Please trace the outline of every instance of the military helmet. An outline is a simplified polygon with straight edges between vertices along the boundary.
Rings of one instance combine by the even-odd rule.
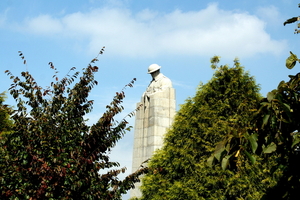
[[[148,68],[148,74],[150,74],[160,69],[162,67],[156,64],[151,64]]]

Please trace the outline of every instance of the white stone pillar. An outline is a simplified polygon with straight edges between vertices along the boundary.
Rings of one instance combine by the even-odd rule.
[[[163,143],[163,139],[166,132],[168,128],[172,125],[176,110],[175,90],[172,86],[171,80],[161,74],[160,74],[157,79],[154,78],[141,98],[141,102],[136,105],[138,106],[142,105],[136,113],[135,119],[134,136],[133,158],[132,167],[132,173],[139,169],[142,163],[148,159],[153,155],[154,151],[162,147]],[[135,189],[131,190],[131,197],[141,197],[141,192],[139,189],[141,182],[135,184]]]

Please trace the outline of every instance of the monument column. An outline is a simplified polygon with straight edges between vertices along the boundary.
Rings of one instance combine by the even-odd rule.
[[[147,88],[146,92],[142,96],[141,101],[136,105],[141,107],[136,112],[134,135],[133,160],[132,165],[132,171],[135,172],[141,165],[145,161],[151,157],[156,149],[161,148],[163,144],[163,137],[167,130],[171,125],[173,121],[176,111],[175,90],[172,86],[171,80],[165,76],[160,72],[160,66],[156,64],[151,64],[148,69],[148,73],[152,75],[152,80]],[[135,189],[131,190],[131,197],[141,197],[141,193],[139,189],[141,183],[135,183]]]

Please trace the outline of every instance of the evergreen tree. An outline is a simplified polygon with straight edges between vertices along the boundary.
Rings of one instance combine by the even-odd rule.
[[[217,67],[219,60],[217,56],[212,59],[212,66],[216,71],[212,79],[205,85],[200,85],[194,97],[187,100],[181,107],[176,116],[172,127],[166,135],[163,148],[155,153],[149,163],[149,167],[150,171],[143,180],[142,191],[143,195],[142,199],[213,199],[259,199],[264,193],[266,189],[274,185],[274,181],[270,179],[271,175],[270,169],[276,163],[272,162],[254,162],[253,157],[249,157],[247,152],[237,152],[228,146],[224,146],[224,140],[227,135],[238,135],[242,134],[246,137],[254,137],[255,135],[251,133],[251,123],[254,119],[254,113],[258,107],[260,101],[259,88],[256,84],[253,77],[244,71],[238,60],[234,60],[234,67],[231,68],[226,65]],[[229,169],[231,159],[235,164]],[[251,142],[245,145],[251,145]]]

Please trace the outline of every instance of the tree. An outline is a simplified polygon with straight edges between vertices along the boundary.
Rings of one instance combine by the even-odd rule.
[[[300,106],[299,100],[300,90],[300,72],[294,76],[290,75],[290,80],[287,82],[283,81],[279,83],[278,88],[268,93],[268,96],[262,100],[261,106],[259,113],[262,123],[257,123],[262,125],[257,127],[260,128],[260,137],[257,143],[261,146],[264,153],[273,153],[269,157],[276,154],[276,166],[271,170],[283,173],[282,174],[275,187],[271,189],[266,195],[266,199],[272,199],[276,198],[287,199],[296,199],[299,197],[300,181],[300,173],[298,167],[300,165],[299,154],[300,136],[299,132],[300,128],[299,118]],[[272,152],[266,152],[265,148],[269,150],[271,146]]]
[[[236,135],[229,132],[215,148],[216,149],[212,156],[217,156],[219,152],[227,148],[232,154],[237,155],[247,154],[248,160],[242,160],[242,163],[237,163],[232,157],[227,160],[229,164],[227,167],[230,171],[238,166],[238,164],[248,164],[250,160],[254,165],[262,165],[261,171],[269,171],[273,173],[272,180],[269,188],[265,190],[264,199],[297,199],[299,195],[300,181],[300,174],[298,167],[300,163],[299,156],[300,135],[299,132],[300,127],[299,118],[300,105],[299,101],[300,89],[300,73],[291,76],[289,82],[281,81],[277,88],[268,93],[267,98],[262,98],[250,126],[240,134]],[[225,155],[221,155],[219,160],[226,159]],[[287,59],[287,67],[291,69],[290,65]],[[295,55],[291,54],[291,58]],[[248,133],[251,133],[250,137]]]
[[[172,127],[165,136],[164,145],[162,149],[156,152],[149,162],[149,173],[143,179],[142,191],[143,195],[142,199],[239,199],[257,199],[261,198],[266,190],[275,184],[272,178],[270,168],[276,164],[272,161],[266,163],[255,163],[250,153],[236,149],[232,149],[228,146],[224,146],[225,138],[230,139],[227,135],[239,135],[243,133],[245,138],[251,138],[245,141],[255,140],[255,136],[249,131],[260,101],[259,88],[255,83],[254,79],[247,73],[245,73],[238,60],[234,60],[234,67],[231,68],[226,65],[218,67],[219,58],[215,56],[212,60],[212,66],[216,71],[212,79],[205,85],[200,85],[194,97],[187,100],[181,107],[176,116]],[[249,141],[245,146],[252,146]],[[232,166],[231,160],[236,164]],[[227,168],[230,164],[232,168]]]
[[[266,166],[263,170],[270,171],[274,174],[272,182],[276,183],[266,191],[263,197],[265,199],[298,199],[300,186],[300,171],[297,169],[300,164],[299,156],[300,146],[300,136],[299,132],[300,126],[299,119],[300,103],[299,105],[300,85],[300,73],[293,75],[289,75],[290,80],[286,82],[281,80],[277,88],[268,93],[266,98],[262,98],[254,118],[248,130],[251,134],[250,138],[246,132],[239,135],[235,135],[230,133],[220,142],[221,146],[215,146],[216,150],[228,147],[232,153],[237,155],[242,152],[247,155],[250,160],[254,163],[258,161],[257,165],[265,164],[271,161],[276,164]],[[290,56],[286,59],[286,67],[289,69],[295,68],[296,63],[300,61],[296,55],[290,52]],[[300,17],[294,17],[285,21],[284,25],[299,21]],[[229,161],[228,169],[237,167],[235,160],[231,157]],[[220,160],[225,159],[224,155],[222,155]],[[297,28],[294,33],[300,33]],[[244,160],[243,165],[249,161]],[[215,151],[212,156],[215,156]]]
[[[123,110],[122,103],[125,96],[124,89],[116,94],[111,103],[106,107],[106,111],[96,124],[88,126],[83,116],[92,111],[93,100],[88,100],[88,95],[97,82],[94,78],[94,74],[98,71],[98,67],[92,64],[98,60],[97,56],[84,70],[82,74],[78,72],[67,76],[60,80],[54,75],[55,81],[51,82],[50,86],[44,89],[39,86],[29,72],[21,72],[22,78],[13,76],[9,71],[5,71],[13,81],[9,91],[17,103],[17,109],[10,113],[14,123],[12,134],[8,134],[5,139],[1,141],[0,174],[1,199],[117,199],[128,190],[132,188],[134,183],[138,180],[138,176],[148,170],[144,168],[128,176],[122,181],[118,179],[118,175],[125,172],[125,168],[111,170],[110,167],[119,167],[119,162],[110,161],[108,154],[111,149],[130,127],[125,118],[120,122],[115,121],[114,117]],[[49,66],[57,72],[55,66],[50,61]],[[133,87],[134,79],[125,87]],[[22,59],[27,63],[21,51],[19,52]],[[103,54],[103,48],[98,55]],[[129,116],[134,115],[130,112]]]

